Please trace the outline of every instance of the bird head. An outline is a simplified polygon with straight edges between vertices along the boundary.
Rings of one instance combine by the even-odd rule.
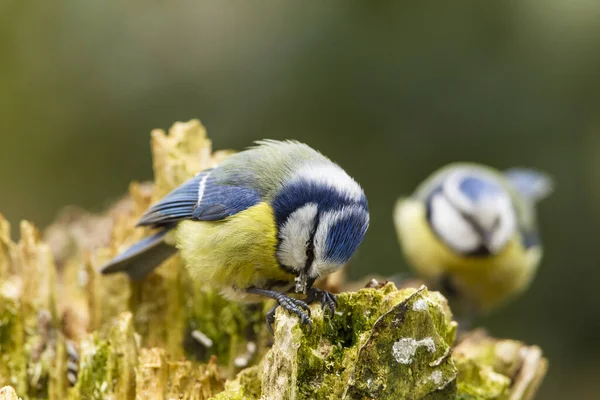
[[[278,230],[278,244],[276,255],[281,267],[298,276],[296,290],[303,291],[318,278],[335,271],[347,263],[363,239],[369,224],[368,202],[361,187],[337,165],[313,165],[300,169],[287,183],[286,181],[272,202]]]
[[[463,169],[459,169],[449,174],[446,178],[427,200],[428,219],[432,228],[439,238],[455,251],[461,254],[471,256],[487,256],[499,253],[512,237],[517,227],[516,214],[509,194],[500,183],[498,178],[487,172]]]

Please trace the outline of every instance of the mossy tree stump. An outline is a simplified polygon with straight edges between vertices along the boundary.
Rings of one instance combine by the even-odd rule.
[[[190,280],[177,255],[163,264],[142,283],[131,283],[126,276],[100,276],[97,271],[102,264],[149,232],[134,225],[150,204],[199,171],[219,163],[230,151],[212,152],[211,143],[198,120],[173,125],[168,134],[160,130],[152,131],[155,183],[131,183],[129,194],[103,215],[92,215],[72,207],[47,231],[44,239],[30,223],[22,222],[20,241],[11,241],[9,224],[0,216],[0,388],[0,400],[20,398],[27,399],[305,399],[435,399],[440,398],[483,399],[531,399],[546,371],[546,361],[537,347],[510,340],[495,340],[475,331],[455,346],[456,325],[444,297],[423,287],[397,290],[392,284],[340,294],[337,313],[331,317],[316,306],[312,306],[313,331],[309,336],[296,318],[278,310],[274,339],[267,332],[263,316],[271,304],[248,305],[228,302],[208,287]],[[340,287],[340,275],[320,284]]]

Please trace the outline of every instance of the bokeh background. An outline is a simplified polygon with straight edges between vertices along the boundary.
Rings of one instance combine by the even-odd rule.
[[[497,336],[515,338],[541,345],[551,362],[550,371],[538,397],[542,399],[595,399],[600,389],[600,118],[600,2],[589,0],[530,0],[495,2],[420,2],[416,4],[334,1],[318,5],[308,2],[180,1],[84,2],[80,1],[32,2],[5,0],[0,3],[0,209],[14,224],[24,217],[43,227],[51,222],[62,205],[75,204],[98,212],[127,190],[128,181],[151,179],[149,133],[152,128],[168,128],[174,121],[201,118],[217,148],[242,148],[259,138],[295,138],[316,147],[346,168],[366,189],[372,212],[372,225],[352,267],[355,278],[368,273],[389,274],[408,270],[398,247],[391,219],[392,206],[397,196],[411,192],[424,177],[443,164],[458,160],[483,162],[499,168],[530,166],[548,171],[556,179],[556,192],[538,210],[547,252],[534,285],[522,298],[479,322]]]

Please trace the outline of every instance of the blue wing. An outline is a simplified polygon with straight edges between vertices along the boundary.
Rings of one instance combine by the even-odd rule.
[[[203,172],[190,179],[167,195],[147,211],[138,222],[138,226],[145,226],[164,227],[185,219],[204,221],[211,221],[220,220],[235,214],[259,203],[261,199],[260,195],[253,189],[246,187],[220,184],[213,174],[215,170],[211,169]]]

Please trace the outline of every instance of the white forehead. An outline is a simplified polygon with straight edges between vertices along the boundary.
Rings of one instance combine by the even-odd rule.
[[[497,188],[497,191],[491,192],[486,196],[477,202],[480,204],[488,204],[500,201],[510,203],[511,201],[508,192],[503,189],[497,178],[493,175],[484,171],[473,170],[465,168],[461,168],[452,172],[446,179],[443,185],[443,189],[447,197],[458,207],[462,210],[468,212],[475,212],[476,204],[473,203],[473,200],[466,196],[461,189],[461,184],[465,178],[475,178],[488,183],[490,187]]]
[[[352,178],[340,167],[332,163],[330,164],[323,164],[307,165],[303,167],[294,175],[293,180],[304,180],[331,187],[350,200],[359,201],[363,195],[363,191],[359,184]]]
[[[431,222],[437,234],[452,248],[461,253],[467,253],[474,250],[480,245],[481,241],[478,235],[470,225],[464,220],[460,214],[442,194],[433,195],[431,206],[432,210],[431,218]]]

